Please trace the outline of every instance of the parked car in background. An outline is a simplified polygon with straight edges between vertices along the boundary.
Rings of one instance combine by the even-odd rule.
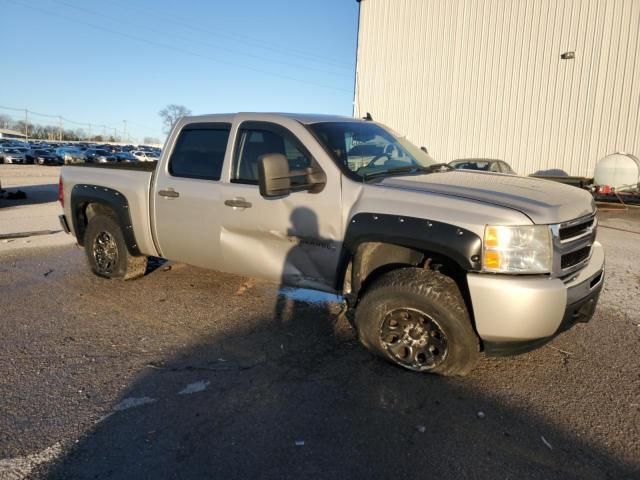
[[[113,153],[105,149],[88,148],[84,153],[87,162],[96,163],[104,163],[111,162],[115,161],[115,157]]]
[[[138,159],[128,151],[124,151],[115,154],[115,158],[116,162],[138,162]]]
[[[457,159],[449,163],[448,165],[456,169],[461,169],[479,171],[487,171],[497,173],[502,173],[514,175],[518,174],[513,170],[509,164],[502,160],[497,159],[477,158],[468,158],[466,159]]]
[[[20,151],[25,157],[25,162],[26,160],[27,154],[30,152],[31,148],[32,147],[22,145],[16,146],[15,145],[11,148],[15,148],[15,149]]]
[[[6,146],[10,146],[14,148],[18,148],[29,149],[29,144],[25,142],[20,140],[10,139],[8,145]]]
[[[59,164],[58,160],[55,154],[52,150],[46,149],[35,149],[30,151],[28,159],[29,163],[35,164],[44,165]]]
[[[75,147],[63,146],[56,149],[55,154],[59,162],[63,164],[81,163],[85,163],[85,156],[83,152],[79,149]]]
[[[135,150],[130,152],[137,160],[142,162],[157,161],[159,157],[153,157],[151,153],[152,152],[147,152],[139,150]]]
[[[24,164],[26,160],[25,161],[25,156],[24,151],[18,148],[12,147],[3,147],[0,151],[0,163],[9,164]]]
[[[107,144],[103,144],[101,145],[96,145],[92,146],[92,148],[106,151],[110,154],[112,154],[118,151],[120,151],[119,147]]]
[[[148,159],[149,159],[152,161],[158,161],[160,156],[159,152],[151,151],[149,152],[145,152]]]

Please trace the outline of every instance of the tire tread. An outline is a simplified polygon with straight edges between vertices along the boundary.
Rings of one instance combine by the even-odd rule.
[[[383,275],[366,291],[356,311],[356,329],[363,344],[375,353],[389,359],[388,355],[379,342],[375,330],[379,328],[378,319],[366,315],[370,310],[389,302],[391,298],[409,295],[421,297],[425,302],[445,306],[449,314],[446,319],[448,325],[442,328],[452,330],[458,340],[458,345],[451,345],[448,357],[442,364],[430,371],[442,375],[465,375],[470,372],[478,361],[480,348],[479,340],[472,327],[464,300],[456,283],[453,279],[437,271],[415,268],[404,268],[394,270]]]

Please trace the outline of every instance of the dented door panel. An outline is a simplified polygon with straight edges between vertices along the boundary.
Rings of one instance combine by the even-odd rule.
[[[266,199],[259,194],[258,186],[229,183],[221,186],[223,199],[241,198],[252,205],[248,208],[221,206],[222,220],[220,243],[225,271],[245,275],[260,277],[286,285],[332,291],[342,242],[339,209],[340,195],[336,188],[328,186],[320,193],[296,192],[282,198]]]

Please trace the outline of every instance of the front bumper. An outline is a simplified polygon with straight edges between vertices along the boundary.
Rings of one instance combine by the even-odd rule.
[[[590,262],[568,282],[555,278],[535,276],[516,276],[481,274],[470,273],[467,277],[477,332],[483,341],[486,354],[493,355],[505,355],[521,353],[537,348],[578,322],[586,322],[590,320],[594,312],[604,281],[604,252],[600,242],[594,242]]]

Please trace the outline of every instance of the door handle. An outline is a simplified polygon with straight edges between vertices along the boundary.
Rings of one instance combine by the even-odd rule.
[[[179,192],[176,192],[173,188],[169,188],[166,190],[162,190],[158,191],[158,195],[161,196],[171,198],[175,198],[179,197]]]
[[[245,198],[233,198],[235,199],[225,200],[224,204],[227,206],[238,208],[251,208],[252,204],[244,199]]]

